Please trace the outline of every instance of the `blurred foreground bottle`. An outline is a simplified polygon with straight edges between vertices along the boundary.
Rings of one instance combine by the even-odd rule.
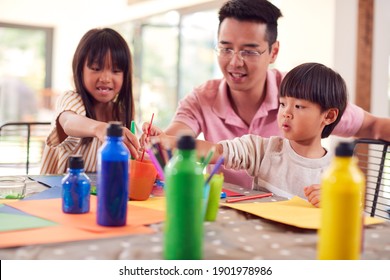
[[[174,155],[165,168],[165,192],[167,201],[166,218],[164,228],[164,258],[171,260],[173,259],[178,260],[203,259],[203,217],[202,213],[203,207],[203,200],[204,179],[202,167],[197,162],[195,146],[195,140],[192,136],[184,135],[179,138]]]
[[[91,187],[90,180],[84,172],[84,166],[83,157],[76,155],[69,157],[69,165],[68,172],[62,180],[62,208],[64,213],[80,214],[89,212],[90,208],[90,191]]]
[[[97,197],[97,224],[104,226],[123,226],[126,224],[128,195],[128,173],[129,151],[123,142],[122,133],[122,127],[120,122],[110,122],[109,126],[107,130],[106,142],[103,144],[98,153],[98,164]]]
[[[337,260],[351,260],[360,258],[362,240],[363,220],[363,216],[365,181],[364,175],[357,165],[357,159],[353,155],[354,144],[349,142],[340,142],[336,148],[335,156],[330,166],[323,174],[321,186],[321,201],[322,215],[321,226],[319,232],[318,255],[318,259]]]

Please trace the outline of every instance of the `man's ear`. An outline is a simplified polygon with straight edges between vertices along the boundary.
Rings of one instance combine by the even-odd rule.
[[[328,110],[325,116],[324,122],[325,120],[325,125],[328,125],[336,121],[337,118],[339,113],[339,109],[335,108],[332,108]]]
[[[277,41],[273,43],[271,50],[271,55],[270,64],[274,63],[278,55],[279,49],[279,41]]]

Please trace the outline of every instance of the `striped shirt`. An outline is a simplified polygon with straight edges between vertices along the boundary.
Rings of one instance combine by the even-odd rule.
[[[86,111],[81,97],[77,92],[69,91],[59,97],[56,106],[56,111],[50,132],[46,140],[44,151],[43,150],[42,163],[40,173],[43,174],[62,174],[67,172],[69,156],[77,154],[82,155],[84,162],[84,170],[87,172],[96,172],[97,168],[97,154],[99,147],[103,144],[95,136],[88,144],[82,144],[82,138],[68,136],[61,142],[59,134],[62,129],[58,121],[60,114],[65,111],[71,111],[79,115],[86,116]]]

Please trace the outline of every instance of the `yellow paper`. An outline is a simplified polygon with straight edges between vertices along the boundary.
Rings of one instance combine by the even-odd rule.
[[[151,197],[146,200],[142,201],[130,201],[129,204],[132,205],[141,207],[148,208],[155,210],[164,211],[166,210],[166,201],[165,197]]]
[[[299,197],[296,196],[287,201],[273,202],[243,203],[221,203],[221,205],[236,209],[267,219],[301,228],[310,229],[320,229],[321,213],[321,208],[316,208],[307,201]],[[385,222],[382,219],[370,217],[365,217],[365,225],[371,225]]]

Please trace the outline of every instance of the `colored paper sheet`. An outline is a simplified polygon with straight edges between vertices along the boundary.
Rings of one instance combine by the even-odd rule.
[[[224,188],[223,187],[222,192],[225,192],[227,197],[233,197],[241,196],[245,195],[237,192],[235,192]]]
[[[11,203],[15,201],[18,201],[20,199],[0,199],[0,204]]]
[[[321,213],[321,208],[316,208],[307,201],[296,196],[287,201],[271,202],[243,203],[221,203],[221,205],[236,209],[267,219],[301,228],[310,229],[320,229]],[[365,217],[365,225],[383,223],[385,220],[371,217]]]
[[[38,193],[36,193],[23,199],[24,200],[38,200],[56,198],[61,198],[62,192],[62,187],[56,186],[54,186]]]
[[[17,209],[11,207],[7,205],[1,204],[0,205],[0,213],[8,214],[25,215],[30,215],[26,213]],[[12,202],[11,203],[12,205]]]
[[[91,203],[90,208],[90,212],[83,214],[67,214],[62,211],[62,199],[54,199],[36,200],[20,201],[10,204],[10,206],[23,211],[29,214],[55,222],[64,225],[95,232],[105,232],[112,231],[114,227],[104,227],[97,224],[96,220],[97,214],[96,215],[97,198],[91,195],[90,199]],[[115,228],[115,230],[124,231],[135,226],[145,225],[162,222],[164,219],[164,212],[147,208],[132,205],[128,205],[127,214],[127,225],[122,227]]]
[[[11,214],[5,213],[0,213],[0,232],[16,230],[21,230],[35,228],[45,227],[52,226],[56,225],[56,223],[43,219],[34,216],[26,215]]]
[[[0,248],[31,245],[52,243],[74,241],[105,238],[122,236],[132,234],[149,234],[155,232],[152,229],[144,226],[133,226],[113,228],[109,231],[98,233],[87,231],[81,229],[58,225],[59,226],[48,227],[28,230],[4,232],[0,233]]]
[[[29,178],[40,183],[45,185],[49,187],[61,187],[61,182],[64,175],[29,175]]]
[[[166,209],[166,201],[165,197],[150,197],[150,198],[144,201],[130,201],[129,204],[132,205],[141,207],[148,208],[156,210],[165,211]]]

